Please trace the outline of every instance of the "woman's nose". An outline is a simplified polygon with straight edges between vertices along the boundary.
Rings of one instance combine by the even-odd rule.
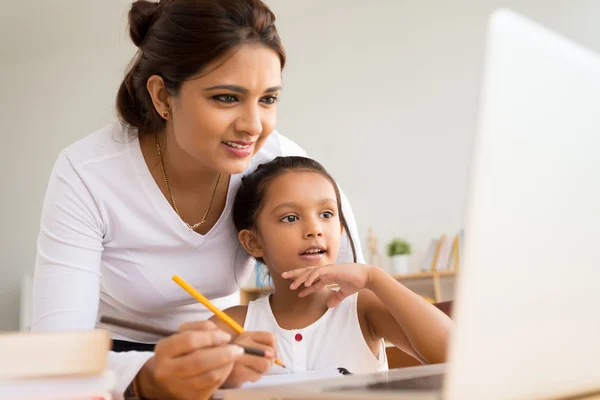
[[[243,113],[238,119],[236,125],[236,130],[246,133],[251,136],[257,136],[261,134],[263,129],[262,125],[261,116],[260,110],[258,105],[250,105],[244,108]]]

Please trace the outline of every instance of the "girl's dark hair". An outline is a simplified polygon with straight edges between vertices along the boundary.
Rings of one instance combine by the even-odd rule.
[[[131,63],[118,91],[116,102],[117,112],[123,122],[138,129],[139,134],[156,133],[164,128],[165,120],[156,112],[146,86],[148,78],[155,74],[163,78],[168,93],[176,96],[183,82],[199,73],[208,65],[226,54],[237,46],[248,43],[259,43],[272,49],[279,55],[282,70],[285,64],[286,56],[275,25],[275,16],[261,0],[162,0],[158,2],[140,0],[134,2],[129,12],[130,37],[139,50]]]
[[[269,182],[275,178],[291,171],[309,171],[319,173],[330,181],[334,187],[339,213],[340,221],[348,237],[351,246],[354,262],[357,262],[355,245],[350,233],[348,227],[342,208],[341,197],[339,189],[333,178],[320,163],[309,158],[297,156],[290,156],[286,157],[278,157],[267,163],[262,164],[252,173],[242,178],[242,182],[235,196],[233,207],[233,219],[235,227],[238,232],[245,229],[255,229],[257,216],[261,209],[265,195]]]

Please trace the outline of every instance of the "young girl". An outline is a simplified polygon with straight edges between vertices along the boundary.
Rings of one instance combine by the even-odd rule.
[[[303,157],[278,157],[244,178],[235,198],[233,216],[240,243],[248,253],[267,266],[275,285],[271,295],[252,302],[248,306],[232,307],[225,311],[248,331],[267,331],[275,333],[278,354],[288,369],[274,365],[269,373],[286,373],[344,367],[352,373],[368,373],[387,369],[384,339],[426,364],[445,362],[448,338],[451,322],[446,315],[395,280],[380,268],[364,264],[335,264],[343,231],[347,228],[340,202],[340,193],[333,179],[318,162]],[[333,284],[339,287],[337,291],[327,287]]]

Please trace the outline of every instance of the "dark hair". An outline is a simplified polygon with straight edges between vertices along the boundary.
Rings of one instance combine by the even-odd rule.
[[[275,178],[291,171],[309,171],[319,173],[330,181],[334,188],[339,211],[340,221],[348,237],[352,250],[354,262],[357,262],[355,245],[348,228],[347,222],[343,213],[339,188],[332,177],[321,164],[314,160],[309,158],[297,156],[290,156],[284,157],[280,156],[269,162],[259,165],[255,171],[248,175],[242,178],[241,184],[235,196],[233,207],[233,219],[235,227],[238,232],[245,229],[255,229],[257,216],[261,209],[265,195],[269,182]],[[258,261],[263,262],[260,258]]]
[[[139,134],[160,132],[165,127],[165,120],[156,112],[146,86],[148,78],[158,74],[164,81],[166,89],[172,96],[177,94],[183,82],[201,72],[207,65],[225,55],[237,46],[247,43],[260,43],[274,50],[279,55],[282,70],[285,64],[286,56],[275,25],[275,16],[261,0],[162,0],[158,2],[140,0],[134,2],[129,12],[130,37],[139,50],[131,63],[118,91],[116,102],[117,112],[123,122],[138,129]]]

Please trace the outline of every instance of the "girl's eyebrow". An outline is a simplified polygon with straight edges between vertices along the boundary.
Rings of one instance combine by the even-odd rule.
[[[286,202],[280,204],[271,211],[271,214],[275,214],[279,209],[286,208],[294,208],[298,207],[298,204],[294,202]],[[329,197],[321,200],[320,200],[318,204],[323,205],[321,204],[332,203],[337,204],[337,201],[334,199]]]
[[[271,214],[273,214],[277,213],[279,209],[286,208],[293,208],[297,207],[297,203],[291,202],[285,202],[287,203],[282,203],[280,204],[271,211]]]

